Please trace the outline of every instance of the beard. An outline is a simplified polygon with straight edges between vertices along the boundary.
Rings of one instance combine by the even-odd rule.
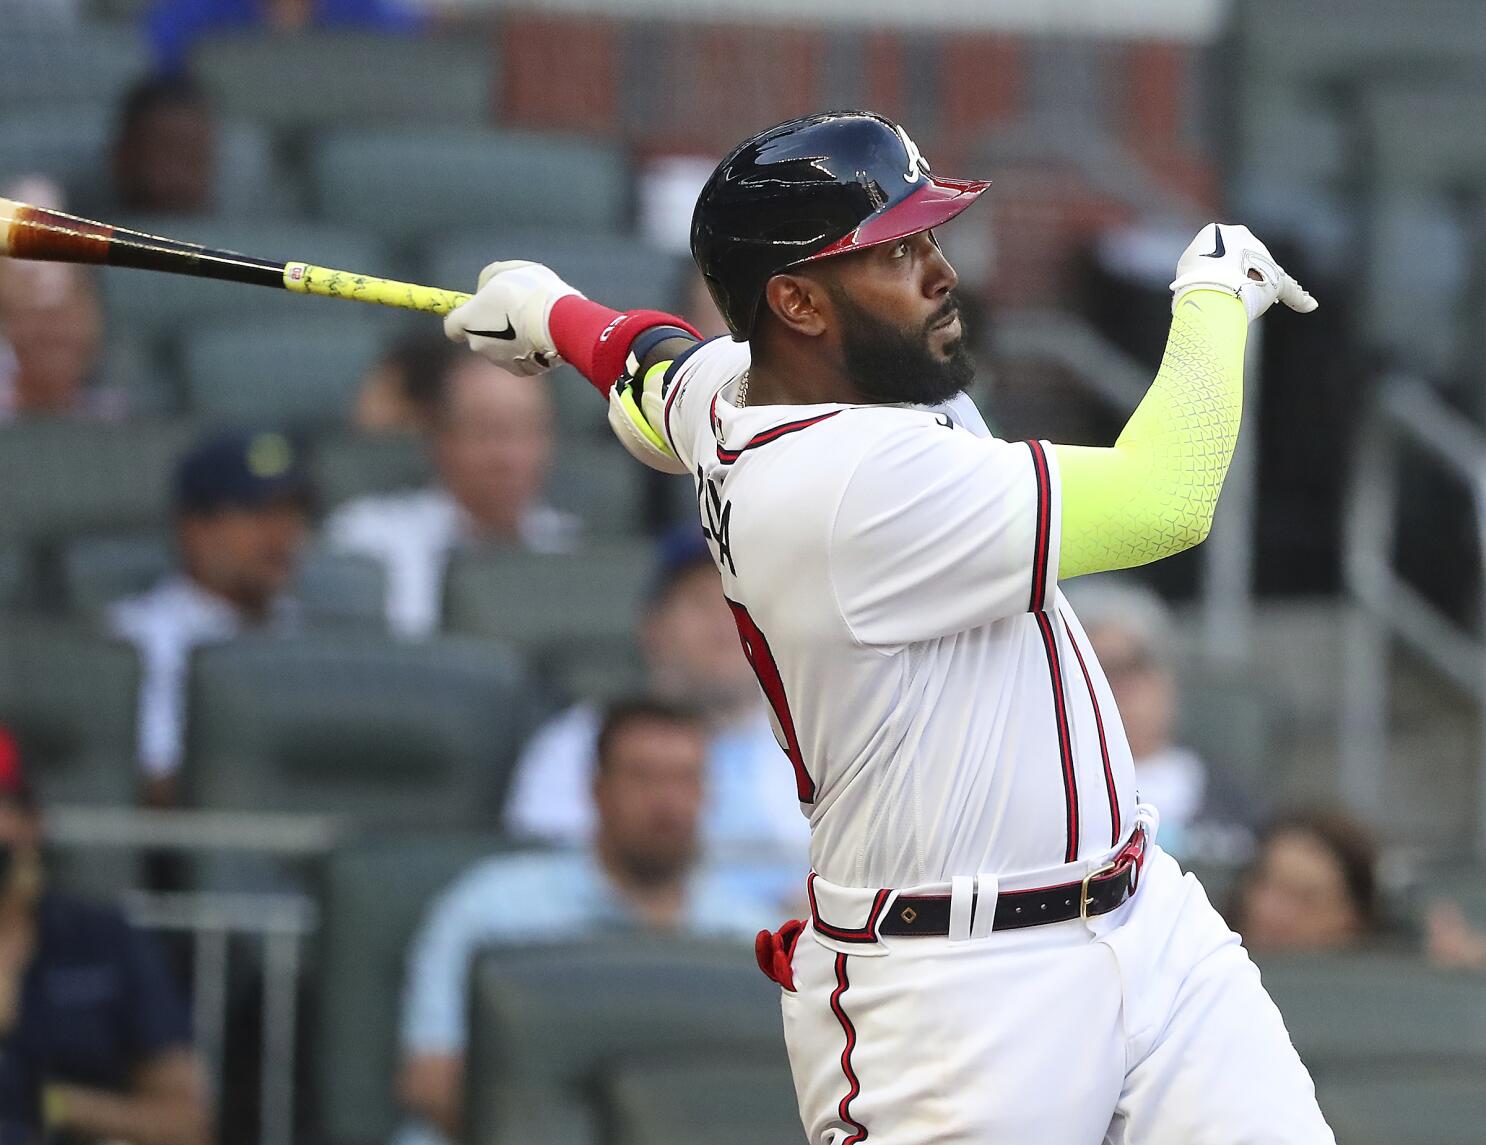
[[[842,319],[842,341],[845,367],[852,384],[871,403],[934,404],[948,400],[968,387],[974,376],[974,366],[963,335],[948,344],[942,354],[931,348],[932,327],[960,310],[959,302],[952,293],[922,326],[912,331],[893,327],[858,307],[839,287],[829,289]]]

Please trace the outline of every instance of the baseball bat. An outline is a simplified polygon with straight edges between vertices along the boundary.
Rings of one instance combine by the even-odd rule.
[[[275,262],[126,229],[6,199],[0,197],[0,255],[21,259],[129,267],[285,289],[297,293],[331,297],[443,315],[469,299],[467,294],[316,266],[305,262]]]

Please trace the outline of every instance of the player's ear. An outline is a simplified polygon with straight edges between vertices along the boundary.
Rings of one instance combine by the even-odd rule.
[[[770,278],[765,288],[765,303],[778,319],[794,332],[811,337],[818,337],[826,331],[826,322],[821,308],[826,302],[826,293],[821,283],[805,275],[779,274]]]

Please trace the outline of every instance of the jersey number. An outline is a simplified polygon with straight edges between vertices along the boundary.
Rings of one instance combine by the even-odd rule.
[[[815,795],[815,786],[806,769],[778,667],[765,638],[743,604],[728,600],[745,654],[769,703],[784,741],[783,747],[795,771],[798,798],[801,803],[813,803]]]

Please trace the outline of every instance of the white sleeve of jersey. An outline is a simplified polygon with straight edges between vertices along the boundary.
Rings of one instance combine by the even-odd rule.
[[[698,344],[677,359],[669,371],[664,388],[663,436],[690,473],[694,472],[697,464],[696,451],[700,440],[713,441],[709,417],[712,399],[721,388],[747,370],[751,360],[748,344],[737,342],[725,335]]]
[[[845,485],[830,536],[830,571],[839,609],[854,637],[863,644],[888,648],[981,626],[1020,612],[1046,610],[1054,594],[1058,564],[1059,482],[1052,451],[1042,442],[1008,442],[951,428],[944,417],[925,416],[902,420],[865,451]]]

